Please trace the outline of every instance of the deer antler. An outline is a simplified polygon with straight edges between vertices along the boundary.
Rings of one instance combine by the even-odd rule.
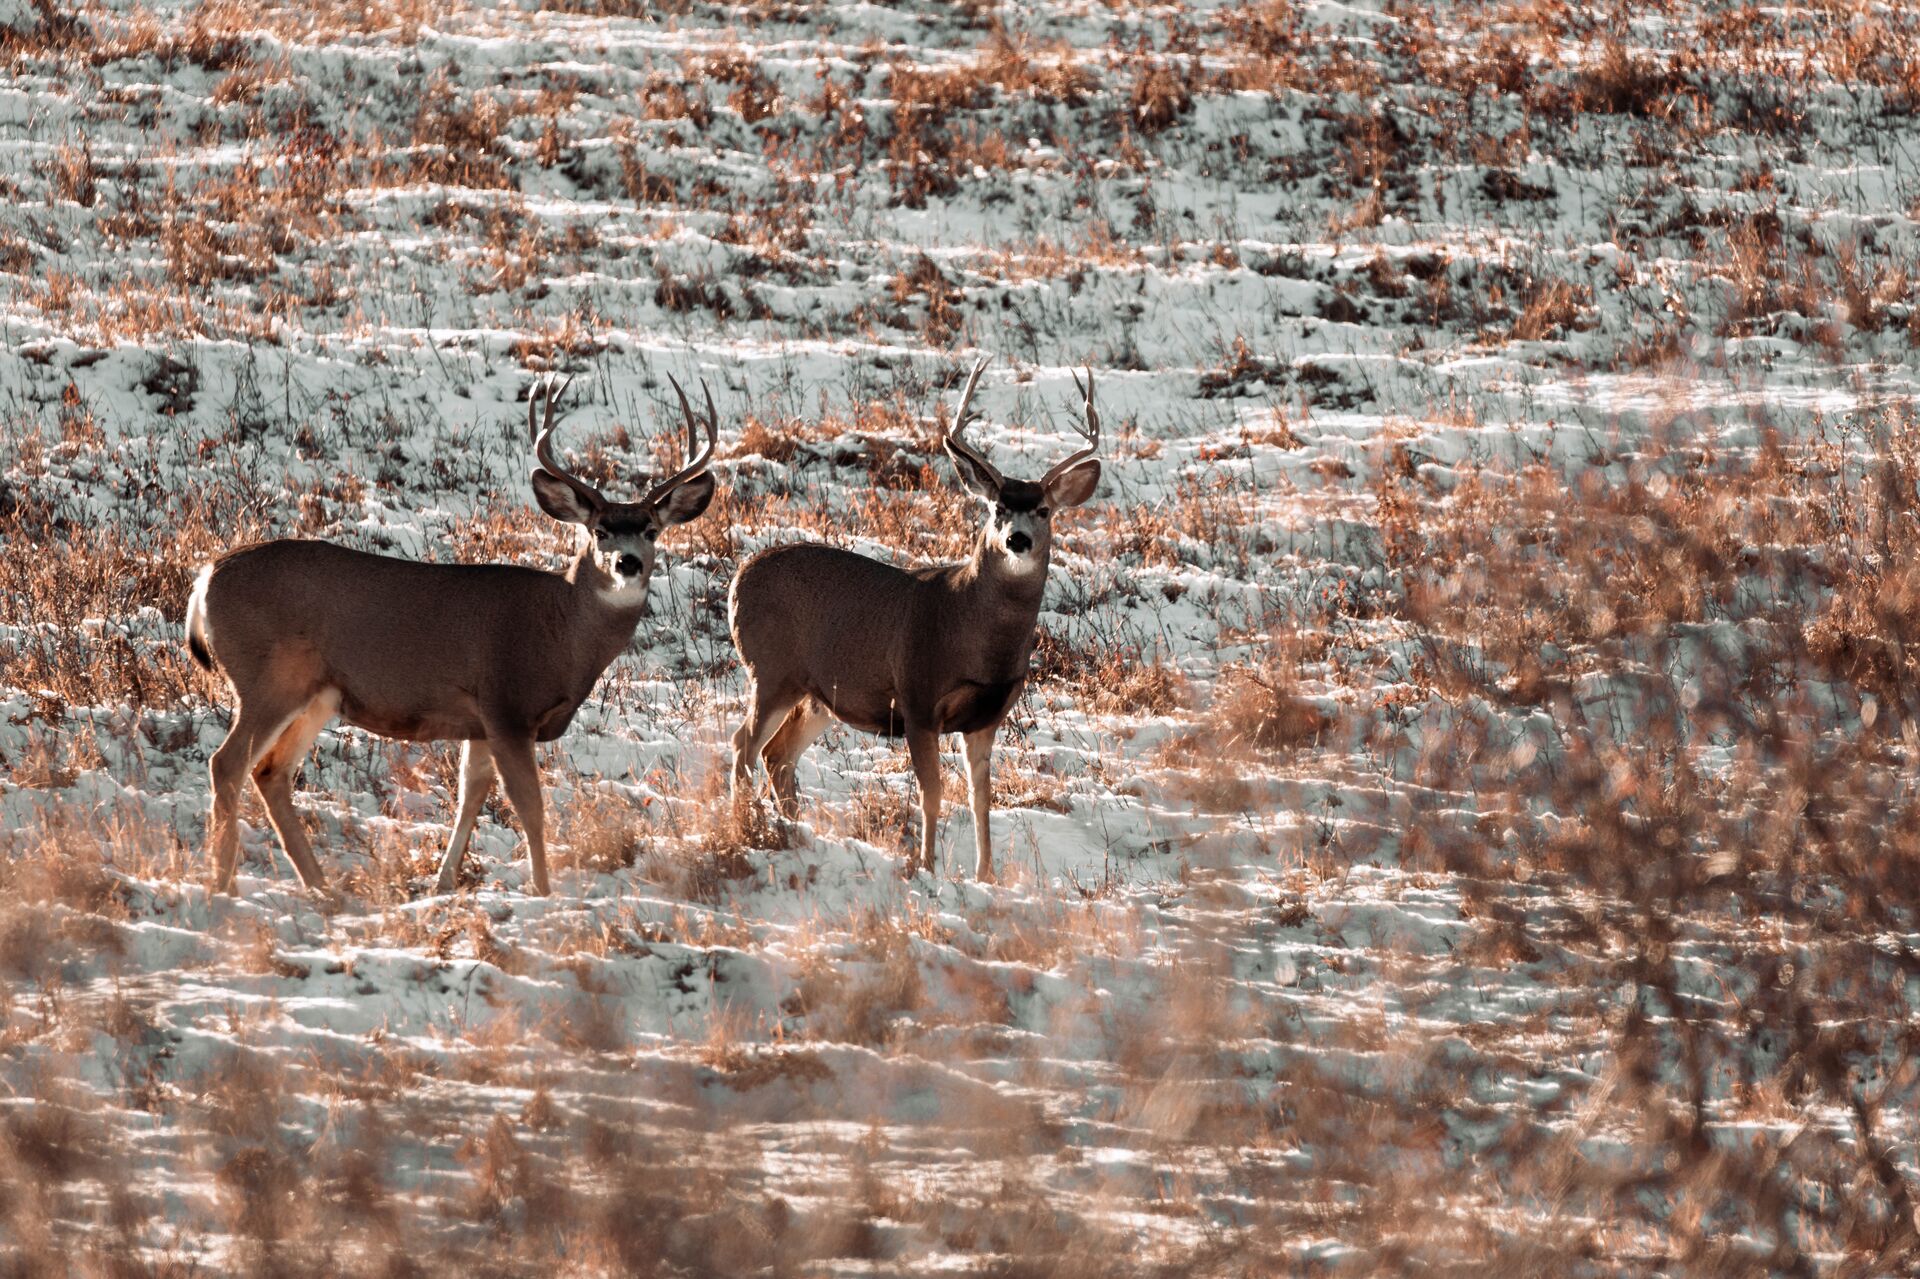
[[[1005,483],[999,471],[963,439],[963,432],[973,419],[970,409],[970,402],[981,376],[993,357],[989,355],[980,360],[972,369],[967,381],[952,424],[945,436],[946,444],[983,470],[997,486]]]
[[[535,384],[528,397],[528,426],[540,467],[566,484],[593,506],[603,501],[598,491],[567,470],[558,460],[553,450],[552,438],[555,404],[571,383],[571,377],[564,379],[556,387],[550,374]],[[536,410],[544,400],[544,414],[536,419]]]
[[[654,486],[643,500],[647,504],[654,504],[664,499],[677,487],[705,471],[717,444],[717,414],[710,390],[703,379],[701,384],[706,404],[706,416],[704,422],[707,437],[704,446],[700,444],[696,428],[700,421],[694,413],[683,390],[670,374],[669,379],[677,395],[688,434],[687,452],[693,456],[683,468]]]
[[[1086,381],[1083,386],[1078,374],[1072,374],[1075,385],[1083,397],[1086,425],[1082,427],[1076,424],[1075,429],[1088,443],[1088,447],[1078,451],[1049,470],[1040,482],[1043,488],[1066,472],[1094,455],[1099,447],[1100,427],[1093,396],[1094,389],[1092,372],[1089,365],[1086,369]]]

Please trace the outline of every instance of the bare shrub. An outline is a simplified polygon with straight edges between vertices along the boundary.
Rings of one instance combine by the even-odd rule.
[[[1632,1066],[1587,1122],[1632,1114],[1632,1140],[1613,1155],[1577,1154],[1539,1123],[1511,1149],[1557,1153],[1537,1168],[1608,1214],[1637,1216],[1607,1189],[1628,1175],[1689,1215],[1661,1218],[1680,1248],[1712,1250],[1706,1220],[1735,1221],[1786,1267],[1804,1263],[1811,1224],[1778,1188],[1780,1175],[1833,1196],[1818,1224],[1876,1255],[1900,1255],[1912,1247],[1902,1215],[1914,1195],[1906,1174],[1885,1161],[1889,1091],[1860,1079],[1862,1061],[1904,1061],[1912,960],[1870,940],[1920,915],[1905,865],[1917,798],[1884,743],[1915,708],[1873,658],[1905,628],[1903,583],[1873,573],[1882,537],[1889,551],[1912,522],[1912,418],[1905,411],[1869,417],[1886,479],[1857,502],[1848,471],[1773,443],[1732,459],[1677,445],[1620,483],[1589,472],[1565,487],[1539,472],[1459,486],[1431,516],[1438,545],[1401,564],[1412,612],[1432,628],[1430,677],[1461,713],[1417,749],[1416,775],[1429,785],[1473,790],[1487,820],[1464,825],[1431,813],[1410,840],[1446,867],[1471,873],[1470,910],[1510,927],[1487,934],[1491,953],[1530,963],[1546,933],[1513,901],[1541,876],[1594,895],[1592,979],[1621,990],[1606,1050]],[[1846,1117],[1825,1142],[1801,1145],[1776,1125],[1710,1158],[1702,1146],[1723,1103],[1786,1097]],[[1699,625],[1733,619],[1758,641],[1734,662],[1697,660]],[[1820,668],[1861,684],[1861,710],[1797,697],[1790,690]],[[1538,706],[1554,727],[1549,738],[1503,739],[1498,718],[1479,709],[1517,703]],[[1688,956],[1707,955],[1738,998],[1739,1017],[1689,986]],[[1573,696],[1574,679],[1608,705],[1600,719]],[[1770,940],[1778,926],[1819,941],[1784,949]],[[1729,769],[1701,766],[1728,742],[1736,753]],[[1561,1242],[1536,1236],[1527,1246],[1561,1256]]]

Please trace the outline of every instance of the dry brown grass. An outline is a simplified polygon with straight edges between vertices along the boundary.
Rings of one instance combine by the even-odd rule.
[[[1920,615],[1912,412],[1861,419],[1871,446],[1730,453],[1683,431],[1600,466],[1429,465],[1397,418],[1368,489],[1332,451],[1279,499],[1226,477],[1250,457],[1315,445],[1316,364],[1226,328],[1200,387],[1272,422],[1209,439],[1169,499],[1064,520],[1064,542],[1097,564],[1063,634],[1042,635],[1030,703],[1067,699],[1121,741],[1146,716],[1181,724],[1161,748],[1057,777],[1013,733],[995,759],[999,803],[1075,811],[1136,763],[1163,765],[1166,795],[1246,842],[1140,854],[1183,864],[1147,936],[1121,879],[1059,897],[1013,857],[993,901],[784,927],[755,917],[747,894],[789,835],[759,806],[726,803],[719,771],[648,806],[588,781],[554,811],[565,861],[683,904],[643,925],[629,903],[569,903],[543,924],[410,900],[438,856],[438,837],[350,829],[354,889],[376,913],[326,925],[370,947],[565,989],[545,1018],[476,980],[471,1017],[408,1045],[382,1031],[337,1037],[338,1063],[275,1058],[262,1046],[291,1021],[270,996],[206,1016],[232,1049],[170,1074],[141,990],[106,990],[129,955],[131,901],[203,870],[174,827],[119,812],[73,822],[74,788],[199,746],[153,738],[161,711],[225,696],[178,652],[179,609],[196,563],[256,533],[346,534],[379,504],[423,509],[442,494],[381,470],[297,479],[245,469],[267,447],[324,471],[340,442],[312,421],[287,440],[205,428],[196,371],[160,360],[142,388],[184,435],[190,481],[93,519],[72,490],[111,456],[116,432],[73,384],[6,437],[0,571],[5,679],[27,709],[4,779],[29,812],[0,855],[0,1053],[14,1101],[0,1108],[0,1270],[193,1274],[194,1231],[218,1232],[247,1273],[795,1273],[898,1264],[905,1230],[1005,1275],[1228,1274],[1297,1267],[1303,1239],[1355,1247],[1358,1266],[1542,1273],[1658,1269],[1899,1272],[1915,1252],[1908,1136],[1915,821],[1909,774]],[[1619,369],[1681,370],[1702,334],[1791,336],[1844,358],[1854,337],[1920,341],[1898,238],[1817,248],[1786,187],[1799,163],[1741,163],[1736,214],[1621,198],[1618,273],[1539,277],[1457,246],[1310,271],[1183,231],[1144,192],[1195,143],[1279,190],[1327,180],[1341,241],[1424,215],[1428,173],[1481,165],[1469,188],[1503,227],[1550,215],[1531,157],[1560,161],[1571,126],[1619,139],[1625,172],[1659,185],[1703,145],[1814,144],[1820,94],[1878,92],[1892,121],[1915,101],[1914,18],[1898,5],[1651,7],[1633,21],[1550,2],[1387,13],[1371,42],[1328,37],[1287,0],[1145,19],[1104,49],[1048,46],[972,12],[944,63],[849,47],[807,96],[749,40],[820,10],[769,1],[726,10],[727,42],[635,82],[636,111],[590,137],[594,92],[569,69],[476,88],[472,68],[422,79],[383,135],[285,108],[322,43],[398,44],[494,17],[400,2],[263,10],[212,0],[180,21],[35,4],[0,35],[10,69],[120,80],[191,63],[208,109],[184,139],[227,158],[162,175],[75,140],[0,187],[25,212],[0,249],[30,316],[87,342],[177,350],[203,337],[272,346],[305,322],[385,360],[367,267],[332,251],[364,230],[364,192],[410,199],[466,292],[518,331],[503,358],[531,369],[618,359],[625,320],[554,296],[606,262],[638,261],[636,305],[733,336],[769,314],[754,281],[810,288],[834,273],[827,201],[856,199],[866,171],[911,207],[1042,177],[1094,193],[1139,180],[1143,199],[972,254],[888,253],[870,306],[797,329],[926,355],[1001,333],[1001,284],[1061,280],[1068,295],[1204,265],[1326,281],[1317,324],[1428,324],[1441,342],[1554,341],[1585,332]],[[876,541],[904,560],[965,555],[978,525],[936,450],[924,375],[893,355],[849,412],[779,398],[745,405],[713,513],[673,538],[716,581],[763,534]],[[709,1093],[830,1113],[838,1054],[981,1073],[1003,1095],[1053,1086],[1035,1026],[1056,1016],[1102,1084],[1065,1133],[1023,1101],[941,1118],[940,1139],[991,1182],[919,1188],[883,1122],[803,1200],[770,1189],[763,1152],[704,1106]],[[1141,630],[1102,632],[1114,596],[1175,601],[1204,573],[1260,579],[1276,554],[1274,506],[1373,526],[1387,586],[1340,585],[1290,636],[1267,601],[1215,621],[1248,660],[1173,659]],[[1341,947],[1322,907],[1350,862],[1381,850],[1380,896],[1465,895],[1446,956]],[[1285,878],[1271,915],[1313,952],[1280,1006],[1235,997],[1267,948],[1181,913],[1239,901],[1221,846],[1249,880]],[[126,1122],[40,1068],[90,1050],[127,1071],[116,1101],[152,1117],[203,1195],[164,1202],[124,1168]],[[435,557],[552,564],[554,526],[518,497],[449,522]],[[1147,1217],[1193,1223],[1179,1257],[1149,1256],[1111,1224],[1139,1191],[1079,1152],[1088,1126],[1115,1127],[1152,1158]],[[1242,137],[1186,137],[1198,104],[1215,93],[1266,93],[1308,129],[1312,166]],[[668,976],[716,1002],[643,1047],[620,1004],[617,964],[672,954]],[[881,782],[821,806],[823,830],[900,848],[919,808],[899,757]],[[1436,995],[1522,969],[1532,998],[1577,985],[1588,999],[1504,1021],[1449,1012]],[[403,794],[451,790],[443,752],[367,756],[362,790],[391,818]],[[751,1023],[722,1008],[720,950],[793,973],[792,999]],[[260,990],[313,965],[277,933],[250,926],[207,942]],[[1352,737],[1365,778],[1301,826],[1277,793]],[[1412,1014],[1400,1026],[1361,1012],[1331,1031],[1300,1013],[1364,993],[1375,964]],[[585,474],[618,481],[647,449],[619,427],[568,442]],[[1173,431],[1111,422],[1116,464],[1174,454]],[[1494,435],[1469,402],[1393,409],[1482,441]],[[563,180],[617,205],[603,225],[543,211]],[[1462,1080],[1472,1079],[1565,1090],[1557,1101],[1495,1109]],[[689,605],[715,649],[689,703],[710,710],[727,651],[704,599]],[[416,1141],[456,1162],[399,1189],[393,1147]],[[1664,287],[1655,264],[1681,251],[1710,266],[1709,288]],[[634,22],[705,11],[617,2],[560,8]],[[748,192],[711,160],[711,128],[768,183]],[[1638,336],[1607,332],[1614,286],[1631,299]],[[78,266],[95,231],[126,272]],[[116,84],[93,105],[134,118],[140,98]],[[725,245],[710,268],[669,243]],[[677,1052],[698,1078],[647,1074]],[[1547,1078],[1567,1060],[1606,1084]]]
[[[649,810],[653,802],[650,797],[637,804],[608,788],[578,789],[571,804],[566,807],[556,828],[556,839],[565,846],[566,854],[557,864],[575,867],[597,874],[613,874],[630,867],[649,852],[653,845]]]
[[[1147,653],[1135,644],[1101,644],[1096,638],[1081,646],[1070,645],[1043,627],[1038,637],[1033,660],[1035,685],[1045,689],[1066,687],[1091,710],[1101,714],[1167,715],[1192,704],[1190,681],[1159,652]]]
[[[808,1033],[821,1041],[884,1045],[894,1037],[901,1021],[921,1007],[926,999],[919,967],[914,958],[915,921],[871,911],[852,920],[852,953],[833,961],[822,957],[803,971],[795,998],[796,1013],[804,1018]]]
[[[70,705],[166,706],[211,689],[170,636],[138,632],[126,624],[149,607],[176,621],[182,616],[196,567],[227,548],[229,534],[258,520],[254,514],[234,510],[225,495],[185,491],[155,513],[145,538],[129,538],[117,529],[66,519],[53,500],[18,499],[0,518],[0,538],[10,545],[34,545],[34,554],[0,556],[0,623],[22,628],[7,642],[8,684],[44,690]]]
[[[872,844],[883,849],[907,851],[915,847],[913,834],[920,821],[920,800],[910,778],[897,779],[898,784],[872,783],[856,786],[843,806],[827,815],[834,833]]]
[[[1535,285],[1524,298],[1521,312],[1514,322],[1511,335],[1517,341],[1537,341],[1563,336],[1572,331],[1591,326],[1591,289],[1564,280],[1550,279]]]
[[[687,798],[696,826],[687,842],[655,839],[639,859],[642,876],[687,901],[710,903],[723,900],[733,888],[762,874],[750,855],[756,851],[779,851],[793,846],[791,827],[779,820],[765,798],[745,792],[732,798],[727,770],[716,767]]]
[[[1229,751],[1250,747],[1262,750],[1286,750],[1318,745],[1334,724],[1331,716],[1299,693],[1297,681],[1277,662],[1262,669],[1245,667],[1223,671],[1210,708],[1220,746]]]

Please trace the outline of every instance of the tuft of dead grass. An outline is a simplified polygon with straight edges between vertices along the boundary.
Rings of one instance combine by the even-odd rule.
[[[1234,667],[1222,672],[1210,710],[1225,748],[1250,747],[1263,750],[1289,750],[1318,744],[1333,725],[1333,717],[1299,693],[1297,683],[1279,668]]]

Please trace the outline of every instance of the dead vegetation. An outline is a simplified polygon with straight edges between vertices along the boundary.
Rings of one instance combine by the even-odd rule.
[[[970,8],[942,15],[940,48],[822,35],[817,66],[790,39],[822,5],[560,5],[611,36],[724,30],[607,77],[583,28],[545,19],[522,62],[464,56],[338,109],[323,62],[357,49],[411,67],[422,50],[528,32],[514,14],[391,4],[108,12],[35,2],[0,31],[0,56],[21,84],[79,94],[88,120],[0,178],[14,215],[0,235],[19,399],[0,432],[0,675],[9,733],[0,766],[0,1268],[25,1274],[242,1273],[789,1273],[944,1264],[1015,1276],[1356,1271],[1900,1273],[1914,1264],[1913,754],[1920,633],[1920,426],[1893,388],[1920,337],[1909,208],[1860,217],[1809,171],[1899,169],[1859,137],[1893,138],[1920,94],[1913,15],[1895,4],[1386,7],[1360,36],[1289,0],[1145,15],[1109,5],[1086,40]],[[478,866],[449,903],[418,899],[441,844],[451,756],[329,740],[305,808],[346,865],[355,912],[318,921],[277,884],[239,918],[197,897],[196,793],[216,686],[184,660],[176,627],[197,564],[251,537],[289,532],[453,560],[554,564],[554,530],[528,505],[513,379],[529,368],[580,372],[598,420],[567,445],[596,482],[658,472],[641,436],[665,347],[691,352],[729,402],[724,492],[667,550],[685,571],[656,604],[661,640],[610,680],[594,742],[634,771],[584,769],[552,813],[575,895],[524,907]],[[918,818],[899,752],[824,746],[800,830],[725,794],[721,724],[735,707],[723,583],[744,554],[809,537],[918,563],[967,553],[978,513],[951,489],[936,439],[951,377],[975,346],[1009,354],[1008,452],[1046,445],[1045,378],[1080,360],[1128,374],[1109,442],[1114,500],[1062,521],[1063,573],[993,783],[1016,825],[1000,888],[900,886],[890,866]],[[1185,204],[1219,183],[1284,197],[1305,219],[1204,221]],[[1773,359],[1849,410],[1765,430]],[[1688,408],[1603,412],[1582,400],[1587,374],[1625,375]],[[733,357],[766,337],[808,352],[777,373]],[[962,783],[949,767],[947,855],[968,839]],[[1457,373],[1477,360],[1522,372],[1494,393]],[[981,217],[981,244],[904,234]],[[1738,433],[1698,391],[1738,388]]]
[[[1438,789],[1469,788],[1491,816],[1469,833],[1423,826],[1420,842],[1439,865],[1473,870],[1475,913],[1518,919],[1502,901],[1540,879],[1593,893],[1605,906],[1587,927],[1619,947],[1602,967],[1633,994],[1612,1051],[1676,1068],[1636,1074],[1604,1100],[1622,1114],[1668,1116],[1639,1130],[1626,1158],[1666,1204],[1698,1206],[1678,1230],[1687,1248],[1709,1248],[1703,1216],[1733,1218],[1782,1265],[1800,1264],[1809,1237],[1774,1184],[1852,1186],[1820,1224],[1861,1256],[1910,1256],[1914,1242],[1898,1212],[1912,1192],[1908,1174],[1883,1159],[1886,1097],[1910,1077],[1898,1063],[1884,1086],[1860,1079],[1863,1060],[1904,1061],[1907,956],[1872,939],[1916,906],[1898,868],[1913,795],[1902,777],[1912,704],[1873,660],[1904,645],[1900,589],[1874,567],[1913,509],[1913,419],[1900,410],[1860,423],[1885,450],[1863,498],[1856,470],[1772,440],[1750,455],[1721,457],[1681,437],[1619,484],[1589,473],[1570,491],[1541,473],[1478,477],[1435,504],[1420,499],[1423,551],[1399,563],[1410,614],[1426,632],[1424,676],[1462,712],[1418,750],[1419,776]],[[1845,1128],[1812,1147],[1762,1135],[1708,1165],[1691,1155],[1717,1107],[1762,1094],[1848,1115]],[[1745,1021],[1732,1033],[1718,1004],[1690,987],[1681,955],[1711,953],[1718,981],[1738,999]],[[1545,728],[1511,736],[1489,706],[1539,706]],[[1805,1020],[1812,1007],[1852,1009],[1838,1038]],[[1575,1193],[1603,1196],[1609,1173],[1582,1159]],[[1728,624],[1752,641],[1714,654],[1710,636]],[[1838,699],[1806,697],[1811,681],[1838,678]],[[1706,755],[1729,748],[1737,762],[1729,771],[1705,769]],[[1757,1059],[1742,1048],[1757,1039],[1771,1046]]]

